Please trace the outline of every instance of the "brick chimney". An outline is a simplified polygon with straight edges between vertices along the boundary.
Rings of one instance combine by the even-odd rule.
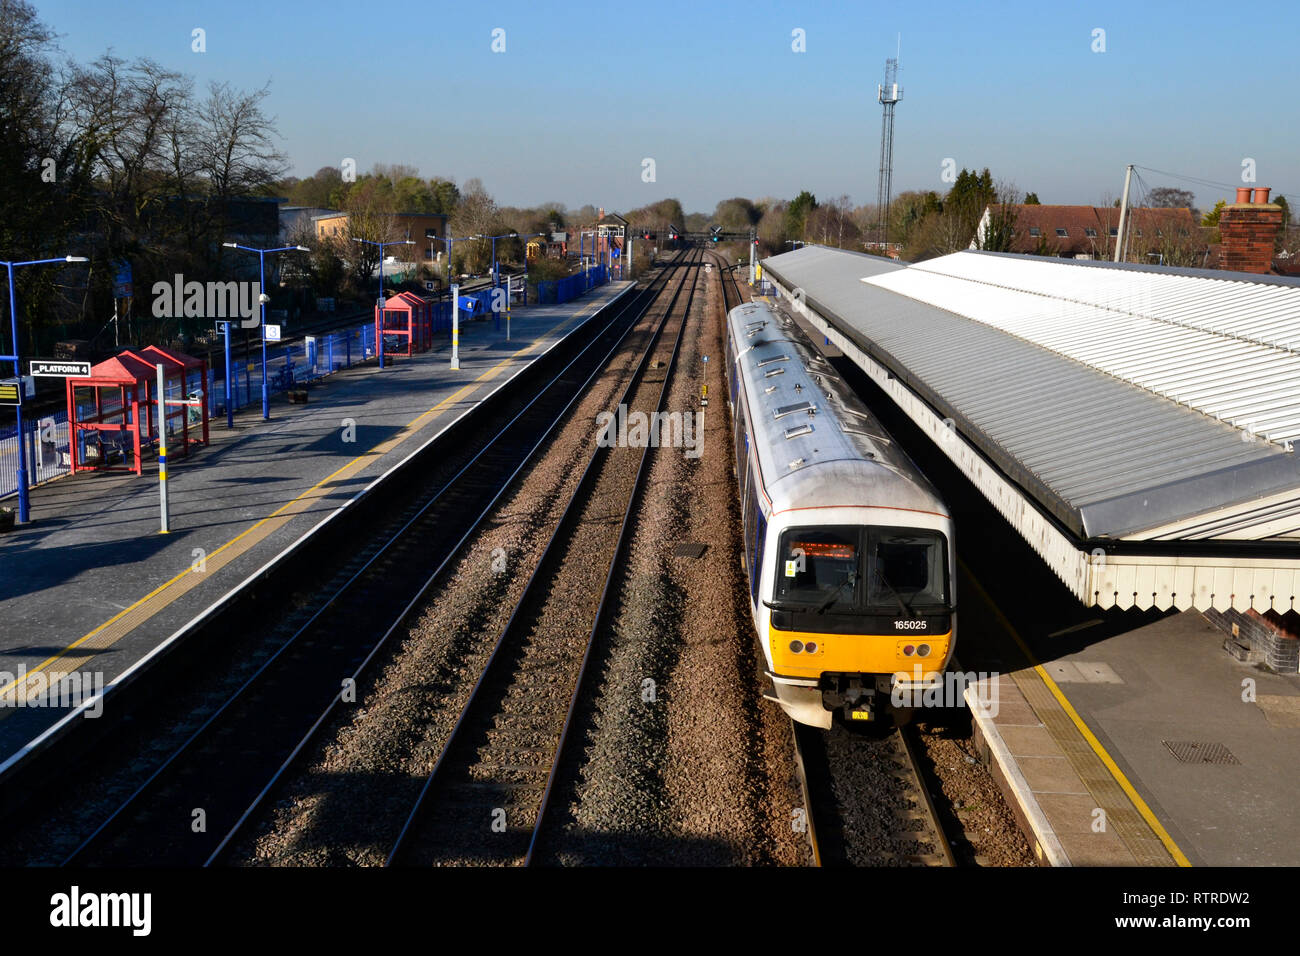
[[[1222,246],[1220,268],[1227,270],[1263,274],[1271,270],[1275,240],[1283,218],[1281,207],[1268,202],[1270,188],[1256,188],[1252,197],[1250,189],[1237,189],[1237,202],[1224,206],[1219,222],[1219,229]]]

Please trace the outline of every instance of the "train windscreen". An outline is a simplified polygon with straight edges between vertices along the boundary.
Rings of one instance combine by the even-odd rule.
[[[778,602],[831,608],[852,608],[860,602],[860,573],[861,529],[850,527],[793,529],[784,533],[779,551],[776,597]]]
[[[790,529],[782,535],[777,561],[774,601],[783,606],[796,605],[833,613],[910,611],[948,606],[948,582],[946,540],[939,532],[916,529],[840,526]]]
[[[943,536],[937,532],[914,530],[870,529],[868,533],[870,544],[867,602],[870,608],[894,608],[901,602],[907,609],[947,605],[947,587],[945,543]]]

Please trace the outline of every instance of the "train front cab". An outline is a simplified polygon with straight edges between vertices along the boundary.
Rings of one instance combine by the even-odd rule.
[[[809,509],[819,523],[801,522],[800,511],[786,512],[767,531],[770,560],[762,565],[755,612],[770,663],[769,674],[779,702],[795,720],[829,729],[836,715],[848,723],[874,721],[907,707],[927,689],[940,682],[955,645],[955,615],[951,580],[952,552],[949,520],[945,517],[879,509]],[[864,523],[864,511],[880,523]]]

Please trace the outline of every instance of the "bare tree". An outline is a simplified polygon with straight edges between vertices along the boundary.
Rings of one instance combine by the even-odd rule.
[[[459,237],[492,235],[498,219],[498,206],[479,179],[473,178],[465,183],[460,195],[460,200],[449,224],[454,234]],[[467,243],[458,243],[454,251],[457,257],[469,271],[477,273],[485,270],[490,264],[491,242],[483,238]]]
[[[260,194],[277,182],[287,168],[285,157],[274,147],[274,120],[263,113],[262,103],[269,94],[268,86],[252,92],[235,91],[227,83],[210,83],[207,99],[200,105],[194,131],[194,147],[211,196],[223,200],[232,196]]]

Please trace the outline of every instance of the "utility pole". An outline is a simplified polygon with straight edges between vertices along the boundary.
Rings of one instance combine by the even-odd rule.
[[[888,229],[892,182],[894,123],[895,104],[902,99],[902,90],[897,81],[898,58],[886,59],[884,82],[878,86],[878,100],[883,109],[877,206],[879,219],[879,234],[884,253],[888,254]],[[901,52],[901,35],[898,46]]]
[[[1129,164],[1126,168],[1126,174],[1116,241],[1114,262],[1123,262],[1126,251],[1126,229],[1129,203],[1131,179],[1134,168],[1134,164]]]

